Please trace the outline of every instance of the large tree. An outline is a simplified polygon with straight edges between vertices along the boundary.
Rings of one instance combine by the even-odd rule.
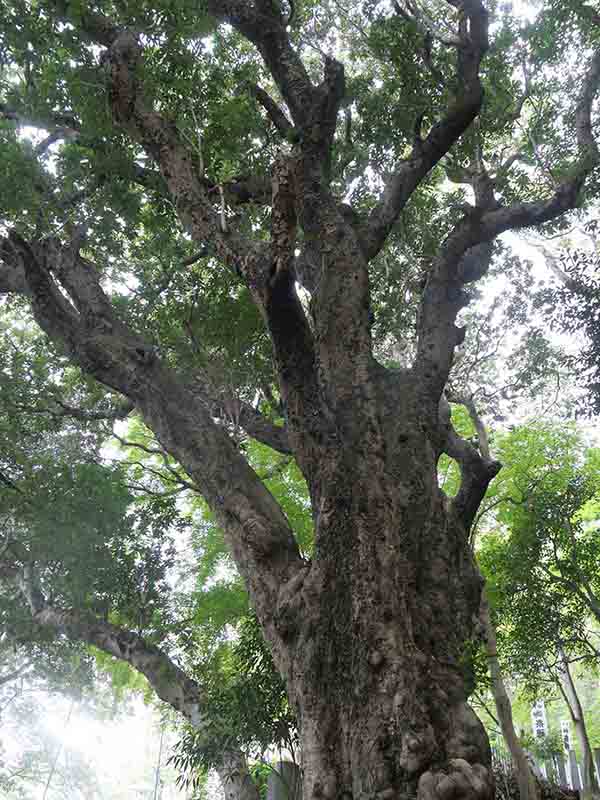
[[[455,319],[470,297],[466,286],[487,273],[494,239],[506,230],[550,223],[576,206],[599,157],[592,131],[592,107],[600,79],[596,13],[586,4],[547,2],[533,25],[520,30],[505,4],[475,0],[366,2],[349,9],[334,1],[282,4],[274,0],[87,4],[47,0],[40,3],[2,2],[3,205],[7,235],[0,243],[0,291],[23,298],[55,347],[88,375],[127,399],[207,501],[225,535],[299,720],[305,798],[488,797],[492,792],[489,747],[482,727],[466,703],[464,656],[478,611],[482,583],[469,544],[469,529],[498,464],[453,431],[444,394],[457,348],[466,335]],[[307,482],[314,526],[314,553],[301,552],[289,520],[247,461],[240,431],[294,457]],[[439,489],[436,466],[442,452],[459,462],[461,487],[451,500]],[[374,319],[381,345],[396,334],[392,363],[382,364],[373,344],[374,313],[408,325],[404,336]],[[575,97],[565,92],[563,28],[582,54],[568,79],[579,87]],[[435,193],[445,173],[464,188]],[[18,132],[26,125],[44,133],[26,141]]]

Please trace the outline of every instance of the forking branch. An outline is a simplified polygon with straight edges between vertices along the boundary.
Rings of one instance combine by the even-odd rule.
[[[480,63],[488,48],[487,12],[480,0],[467,0],[463,5],[459,20],[457,39],[451,43],[457,48],[457,60],[456,77],[459,87],[458,97],[450,103],[441,119],[431,129],[426,137],[416,143],[408,157],[400,162],[388,180],[377,204],[362,227],[363,246],[368,259],[374,258],[384,245],[390,231],[415,190],[426,176],[469,127],[479,112],[483,99],[483,91],[479,74]]]
[[[240,571],[247,574],[249,583],[260,580],[263,596],[268,586],[275,596],[283,582],[302,563],[292,531],[281,509],[243,457],[225,430],[213,420],[210,408],[195,399],[189,385],[163,364],[155,350],[117,318],[99,283],[99,273],[93,266],[82,260],[74,248],[62,247],[52,241],[29,245],[14,234],[0,250],[4,265],[0,274],[4,277],[17,270],[31,299],[34,315],[39,325],[50,337],[63,343],[73,360],[105,384],[127,396],[172,456],[187,466],[188,473],[230,535],[230,545],[237,558]],[[186,455],[191,441],[197,444],[192,466]],[[162,410],[165,401],[172,405],[168,418]],[[274,559],[264,559],[264,553],[273,553]],[[226,461],[228,471],[218,467]]]
[[[460,470],[461,480],[458,493],[451,503],[452,509],[462,521],[468,534],[471,528],[479,507],[484,497],[490,482],[500,471],[502,464],[491,457],[487,445],[487,437],[484,438],[483,447],[477,448],[470,442],[458,435],[454,429],[450,416],[449,398],[443,395],[440,401],[440,426],[445,435],[444,452],[456,461]],[[470,407],[476,408],[471,402]]]
[[[394,0],[393,6],[397,14],[407,20],[413,22],[422,34],[429,35],[443,44],[450,46],[459,46],[462,44],[461,37],[452,31],[451,28],[442,21],[436,22],[428,12],[423,3],[418,0]]]
[[[486,260],[480,260],[479,269],[473,256],[478,250],[491,248],[491,244],[498,235],[508,230],[543,224],[576,207],[580,193],[588,176],[600,161],[598,147],[593,135],[591,120],[591,109],[600,85],[600,49],[590,60],[576,105],[575,128],[579,154],[568,175],[556,188],[550,197],[528,202],[519,202],[506,206],[495,198],[493,181],[484,170],[478,175],[479,188],[473,183],[477,205],[465,209],[465,214],[446,238],[432,265],[422,300],[421,325],[416,365],[433,393],[438,397],[442,392],[450,371],[454,349],[464,336],[464,332],[454,326],[458,311],[468,302],[463,288],[467,283],[481,278],[487,269]],[[473,269],[465,269],[466,262],[472,262]],[[477,201],[478,190],[482,201]]]
[[[446,435],[443,451],[458,463],[461,475],[461,481],[458,493],[452,502],[453,509],[462,520],[467,532],[470,530],[482,500],[492,479],[497,475],[501,468],[501,463],[491,457],[487,432],[484,424],[479,416],[473,400],[471,396],[454,395],[450,393],[442,395],[440,402],[440,423]],[[456,402],[464,405],[478,433],[479,440],[477,447],[457,434],[451,422],[449,402]]]

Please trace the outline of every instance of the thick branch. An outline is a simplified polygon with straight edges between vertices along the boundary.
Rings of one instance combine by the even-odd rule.
[[[465,0],[463,7],[469,26],[469,33],[461,33],[458,55],[457,78],[460,86],[459,95],[448,108],[442,120],[435,124],[425,139],[417,142],[410,156],[400,163],[389,179],[378,203],[373,210],[363,231],[363,246],[368,259],[375,257],[383,245],[391,229],[414,191],[423,179],[456,142],[474,120],[480,110],[483,98],[483,91],[479,76],[480,63],[488,47],[487,28],[487,12],[480,0]]]
[[[440,418],[441,428],[445,435],[445,442],[443,446],[443,451],[458,463],[461,475],[461,482],[459,490],[451,505],[454,511],[462,521],[467,531],[470,529],[478,509],[486,493],[488,485],[502,467],[500,463],[485,456],[481,453],[469,442],[458,435],[452,425],[450,417],[450,407],[444,394],[440,401]]]
[[[489,444],[489,439],[486,427],[477,410],[472,395],[457,394],[452,392],[446,392],[446,396],[449,402],[463,405],[467,411],[477,433],[478,439],[478,448],[483,458],[487,460],[491,460]]]
[[[248,89],[251,95],[259,102],[278,131],[286,139],[293,130],[293,126],[287,118],[285,114],[269,94],[259,86],[255,84],[249,84]]]
[[[199,685],[187,676],[163,651],[148,643],[137,634],[97,618],[88,617],[75,610],[59,609],[48,604],[39,587],[33,567],[29,566],[15,572],[14,581],[28,608],[35,623],[52,628],[75,642],[82,642],[96,647],[120,660],[125,661],[146,677],[158,696],[165,702],[184,715],[194,727],[200,729],[204,727],[201,691]]]
[[[141,61],[141,49],[135,35],[127,31],[120,34],[109,49],[109,61],[111,69],[111,103],[115,119],[155,160],[174,200],[179,215],[195,241],[202,242],[210,240],[213,244],[217,255],[227,264],[242,274],[246,274],[248,265],[261,260],[262,247],[248,241],[229,230],[223,216],[218,213],[209,197],[204,181],[197,173],[192,155],[174,126],[145,104],[138,81],[139,69]]]
[[[14,409],[28,414],[47,414],[55,418],[62,418],[67,417],[84,421],[101,421],[103,420],[112,421],[125,419],[134,409],[134,405],[130,402],[126,402],[121,405],[112,407],[107,409],[88,409],[72,406],[63,402],[59,397],[50,397],[49,401],[56,404],[54,407],[47,405],[29,405],[17,402],[13,406]]]
[[[135,405],[164,448],[184,467],[207,501],[222,526],[240,572],[246,579],[257,609],[274,606],[281,587],[303,563],[292,532],[281,509],[239,452],[230,437],[214,420],[209,409],[194,398],[192,389],[162,363],[153,349],[117,319],[99,285],[97,271],[67,250],[61,257],[55,244],[30,247],[20,240],[18,245],[3,255],[13,256],[4,268],[10,270],[14,265],[25,270],[36,320],[51,338],[61,342],[75,362],[99,380],[123,394]],[[73,298],[71,306],[59,290],[50,269],[60,275],[61,283]]]
[[[123,31],[114,22],[102,14],[96,13],[81,5],[72,3],[68,0],[53,0],[52,4],[57,14],[62,20],[72,23],[76,20],[85,37],[96,43],[109,48]]]
[[[295,203],[295,192],[293,170],[293,160],[283,155],[276,160],[273,168],[272,193],[271,234],[273,260],[271,269],[270,282],[273,284],[282,277],[284,273],[290,274],[293,268],[297,226],[297,217]]]
[[[286,427],[274,424],[258,411],[249,403],[243,401],[239,401],[239,414],[238,419],[240,427],[251,437],[262,443],[283,454],[291,454],[292,452]]]
[[[273,343],[282,401],[285,411],[288,442],[310,487],[316,485],[321,453],[320,444],[328,422],[324,417],[317,377],[317,362],[313,335],[295,288],[294,272],[285,268],[278,273],[274,268],[274,281],[267,289],[265,316]]]
[[[228,389],[215,385],[206,371],[196,371],[192,388],[195,398],[208,409],[212,417],[220,419],[224,423],[243,429],[249,436],[283,454],[291,454],[292,451],[286,426],[277,425],[266,417],[250,403],[244,400]]]
[[[344,72],[342,65],[333,59],[326,56],[323,81],[317,87],[312,83],[300,57],[291,44],[287,29],[288,21],[282,13],[278,3],[267,0],[262,0],[251,6],[242,0],[208,0],[208,9],[217,18],[228,22],[256,46],[290,111],[294,126],[298,129],[301,149],[306,153],[318,154],[327,174],[329,169],[330,149],[335,130],[338,110],[345,91]],[[286,126],[281,114],[275,110],[268,96],[261,96],[270,115],[282,133]]]
[[[479,183],[473,184],[478,202],[476,208],[471,208],[446,239],[438,256],[433,264],[422,300],[418,349],[415,368],[420,372],[425,388],[439,397],[448,378],[455,346],[461,342],[465,332],[456,329],[454,323],[458,312],[468,301],[462,287],[467,283],[478,279],[485,273],[491,252],[491,243],[500,234],[511,229],[541,225],[576,207],[580,192],[589,174],[600,161],[599,151],[592,134],[591,121],[591,105],[600,85],[600,50],[591,60],[577,104],[576,115],[576,131],[580,157],[573,166],[570,175],[556,189],[550,198],[526,203],[518,203],[505,207],[495,200],[491,180],[484,171],[479,174]]]
[[[98,619],[90,620],[75,611],[59,609],[45,605],[42,609],[32,614],[35,622],[53,628],[74,641],[80,641],[94,646],[115,657],[128,663],[146,677],[158,696],[176,710],[181,712],[195,728],[203,728],[201,691],[199,686],[182,671],[163,651],[148,643],[135,633]]]
[[[60,407],[60,411],[50,411],[54,416],[66,416],[85,421],[110,420],[123,420],[136,408],[132,402],[124,402],[119,406],[106,410],[91,410],[74,407],[56,398],[54,399]]]
[[[67,300],[58,287],[50,278],[43,258],[39,260],[30,245],[12,231],[7,239],[0,240],[0,257],[4,266],[0,279],[0,286],[3,292],[12,291],[11,286],[25,286],[20,293],[30,297],[37,311],[37,323],[52,337],[61,340],[69,341],[78,325],[79,317],[72,303]],[[35,264],[35,270],[30,269]]]
[[[18,255],[15,245],[10,239],[4,238],[0,238],[0,263],[11,266],[0,270],[0,294],[16,294],[24,296],[30,296],[30,292],[22,262]]]
[[[158,697],[186,718],[193,728],[208,735],[210,722],[206,717],[203,705],[203,690],[199,683],[186,675],[164,651],[146,641],[139,635],[122,627],[72,609],[60,609],[48,604],[37,584],[37,577],[31,565],[23,570],[5,562],[0,562],[0,577],[13,583],[22,597],[35,623],[50,628],[74,642],[91,645],[126,663],[145,676]],[[230,744],[224,748],[218,771],[227,796],[231,800],[258,800],[258,791],[249,774],[246,759],[241,751]],[[0,677],[0,685],[19,676],[31,664],[25,663],[18,670]]]
[[[304,159],[300,156],[282,154],[276,161],[273,169],[270,262],[269,278],[262,288],[261,302],[266,323],[273,342],[281,395],[285,410],[288,438],[299,465],[311,487],[316,485],[320,456],[319,442],[322,438],[324,422],[317,378],[315,344],[312,331],[296,290],[295,281],[295,249],[298,220],[298,173],[303,171]]]
[[[419,375],[423,388],[438,398],[444,389],[451,370],[455,347],[462,343],[466,332],[464,328],[456,328],[455,322],[458,311],[469,301],[462,288],[465,283],[480,279],[488,270],[492,255],[492,243],[486,241],[466,250],[461,256],[451,280],[445,272],[436,270],[439,259],[435,261],[426,283],[422,297],[418,328],[417,353],[413,368]],[[483,169],[481,173],[473,174],[469,181],[474,189],[477,206],[468,208],[469,215],[478,217],[487,209],[497,207],[492,181]]]
[[[208,0],[208,11],[217,18],[229,23],[257,47],[276,83],[282,96],[290,110],[295,125],[303,129],[308,119],[308,115],[314,104],[316,91],[300,58],[292,46],[286,29],[287,21],[279,9],[278,4],[264,0],[251,5],[243,0]]]
[[[58,138],[71,138],[78,135],[79,130],[79,123],[75,118],[67,114],[63,114],[56,112],[48,112],[31,114],[24,110],[11,107],[5,104],[0,103],[0,118],[12,121],[19,126],[26,126],[49,131],[55,134],[60,134]]]

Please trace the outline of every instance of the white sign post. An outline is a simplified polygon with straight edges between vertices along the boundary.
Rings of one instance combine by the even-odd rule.
[[[533,704],[531,712],[533,735],[537,738],[541,738],[547,736],[548,732],[548,726],[544,700],[538,700]]]
[[[561,737],[565,751],[567,752],[572,748],[571,731],[570,722],[567,720],[561,720],[560,725]]]

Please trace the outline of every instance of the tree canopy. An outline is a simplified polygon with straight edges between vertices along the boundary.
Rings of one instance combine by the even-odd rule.
[[[212,755],[228,792],[254,800],[240,745],[289,737],[296,719],[306,800],[354,797],[487,800],[493,789],[488,741],[466,700],[472,685],[466,667],[477,631],[482,582],[471,545],[486,510],[511,533],[485,539],[507,598],[517,605],[523,581],[548,600],[553,630],[581,631],[576,615],[597,602],[596,531],[577,515],[596,494],[595,476],[574,452],[574,436],[530,425],[497,445],[508,459],[523,444],[531,458],[487,488],[502,467],[480,416],[505,419],[518,396],[530,398],[572,365],[537,324],[531,268],[500,235],[525,228],[556,237],[596,199],[600,155],[595,136],[600,79],[599,14],[593,3],[548,1],[533,4],[525,18],[510,3],[478,0],[400,0],[396,2],[173,0],[154,2],[1,1],[0,6],[0,383],[2,581],[9,589],[0,606],[12,639],[30,642],[53,632],[132,665],[194,729],[192,748]],[[254,728],[240,704],[240,668],[250,660],[257,700],[270,710]],[[593,306],[593,286],[583,278],[585,305],[567,282],[563,325]],[[522,325],[514,337],[501,331],[507,325]],[[216,722],[226,704],[232,718]]]

